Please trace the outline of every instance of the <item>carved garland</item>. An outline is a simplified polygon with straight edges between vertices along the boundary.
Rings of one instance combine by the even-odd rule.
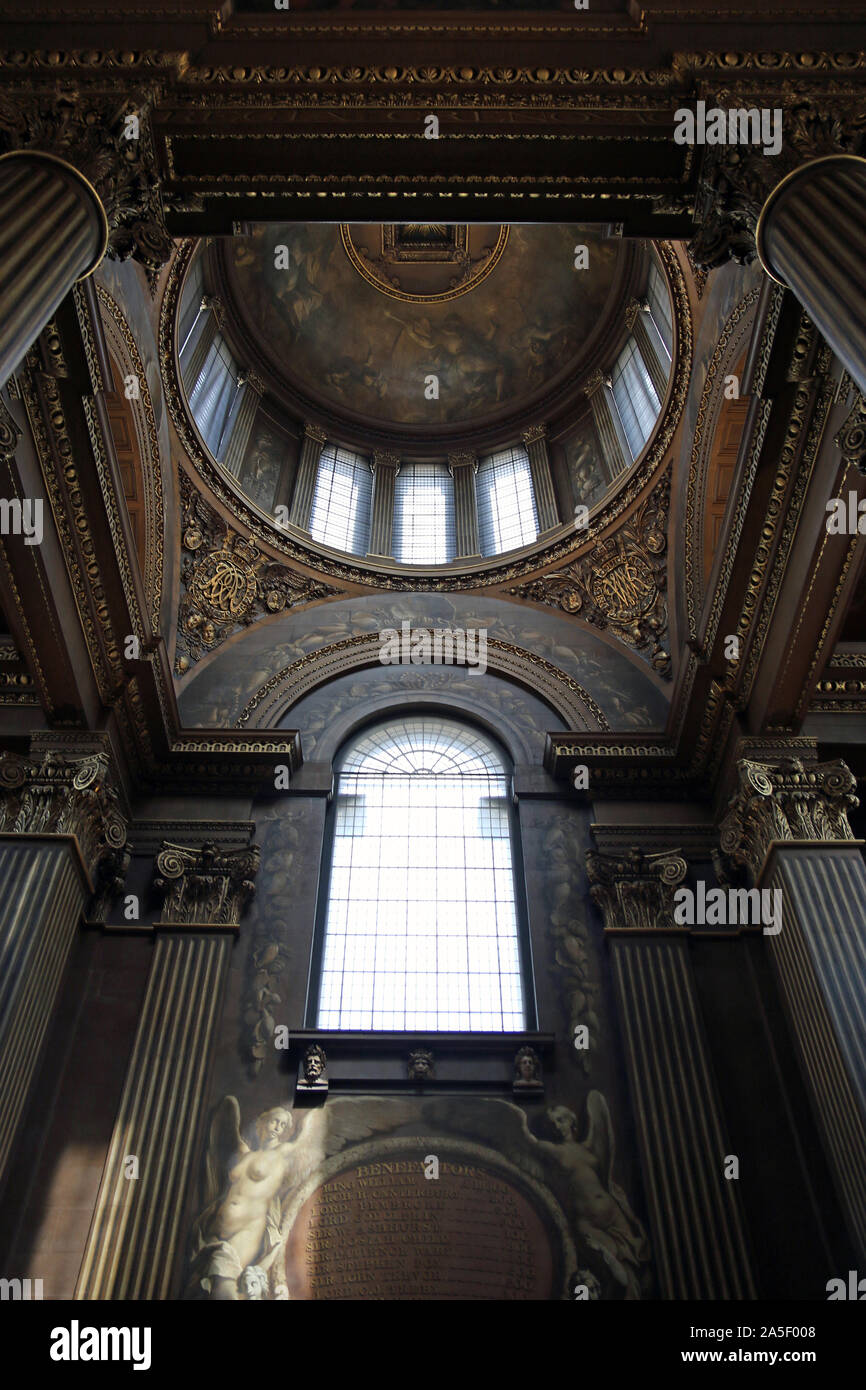
[[[697,637],[697,608],[703,597],[700,562],[706,475],[722,395],[717,386],[717,378],[730,360],[738,356],[743,337],[754,316],[753,311],[759,292],[755,287],[736,305],[726,321],[710,362],[696,417],[693,446],[689,463],[684,536],[684,581],[689,634],[694,641]],[[730,546],[719,587],[726,588],[733,558]],[[753,457],[751,474],[738,496],[747,502],[757,459]],[[746,507],[739,503],[740,530]]]

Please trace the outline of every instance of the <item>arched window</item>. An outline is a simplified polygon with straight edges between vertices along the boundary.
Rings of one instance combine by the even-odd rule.
[[[359,735],[346,751],[339,771],[333,814],[333,844],[325,914],[315,1026],[324,1029],[358,1030],[517,1031],[527,1027],[527,1010],[513,865],[509,776],[503,755],[481,733],[453,719],[421,714],[391,720]]]

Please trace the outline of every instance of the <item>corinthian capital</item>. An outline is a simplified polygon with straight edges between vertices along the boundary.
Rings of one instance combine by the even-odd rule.
[[[605,930],[647,932],[674,926],[674,892],[687,873],[687,862],[675,851],[647,854],[634,847],[622,856],[589,851],[586,860],[591,895],[603,914]]]
[[[93,883],[99,883],[105,863],[115,864],[126,843],[127,822],[119,807],[117,794],[111,782],[109,757],[101,751],[75,757],[47,749],[25,757],[9,752],[0,753],[0,834],[71,836],[77,841],[83,863]]]
[[[187,925],[237,927],[245,907],[255,893],[255,880],[260,860],[260,849],[255,846],[234,850],[221,850],[211,841],[198,848],[186,847],[165,841],[157,857],[154,886],[165,894],[160,921],[161,925]]]
[[[172,243],[165,226],[149,121],[154,92],[144,88],[95,93],[72,87],[62,88],[18,89],[11,83],[0,96],[0,152],[41,152],[61,159],[89,180],[105,212],[109,234],[108,254],[119,260],[135,258],[153,275],[171,255]]]
[[[745,265],[756,257],[755,231],[760,213],[771,192],[790,172],[811,160],[831,155],[856,153],[862,141],[866,118],[856,107],[823,109],[798,99],[792,88],[786,86],[773,102],[782,113],[782,148],[777,155],[765,155],[760,145],[707,146],[703,159],[695,208],[696,231],[689,245],[690,255],[697,268],[710,270],[730,259]],[[756,102],[735,91],[718,91],[712,105],[730,112],[754,106]]]
[[[745,865],[757,880],[770,846],[778,841],[845,841],[853,838],[847,813],[858,806],[855,778],[842,760],[805,766],[798,758],[773,764],[741,759],[737,764],[738,787],[720,827],[721,850],[736,864]]]

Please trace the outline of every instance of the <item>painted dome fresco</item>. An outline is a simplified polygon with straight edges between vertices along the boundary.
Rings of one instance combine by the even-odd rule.
[[[569,225],[456,226],[334,225],[257,225],[247,237],[232,239],[221,254],[225,287],[234,315],[276,377],[301,396],[350,418],[411,429],[485,422],[526,409],[588,361],[615,298],[623,259],[622,241],[603,238],[599,229]]]

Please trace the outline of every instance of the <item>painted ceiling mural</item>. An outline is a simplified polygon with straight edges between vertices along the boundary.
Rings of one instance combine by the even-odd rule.
[[[339,412],[408,427],[486,420],[524,408],[557,381],[567,379],[589,355],[616,289],[622,245],[589,227],[530,225],[483,228],[340,227],[332,224],[259,225],[246,237],[232,239],[225,264],[235,305],[278,376]],[[588,269],[583,267],[576,246],[588,248]]]
[[[183,721],[188,727],[232,727],[255,691],[284,666],[333,643],[359,634],[397,627],[408,617],[417,626],[486,629],[490,638],[499,638],[522,645],[573,676],[599,704],[612,728],[639,731],[663,727],[669,710],[664,692],[625,653],[554,612],[520,607],[501,599],[456,595],[426,594],[422,596],[368,596],[285,613],[278,621],[266,620],[242,633],[242,648],[232,639],[198,664],[193,675],[180,687],[179,700]],[[547,727],[552,729],[557,721],[551,713]]]

